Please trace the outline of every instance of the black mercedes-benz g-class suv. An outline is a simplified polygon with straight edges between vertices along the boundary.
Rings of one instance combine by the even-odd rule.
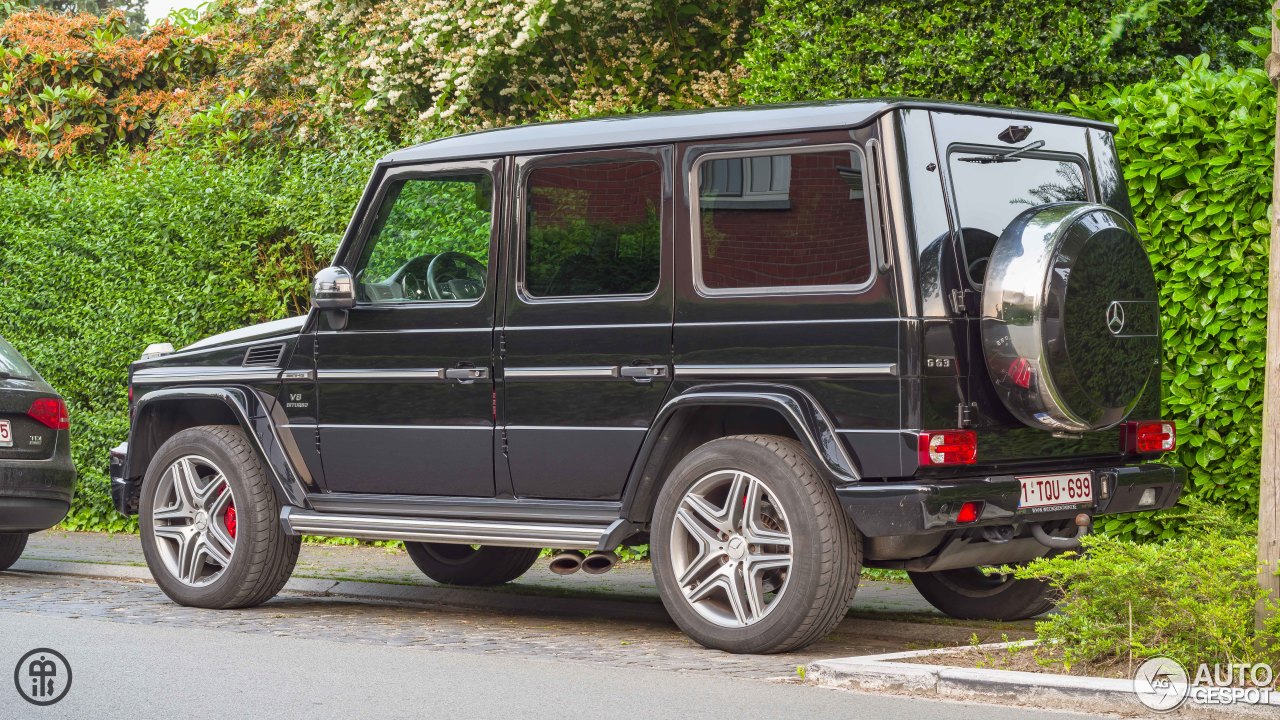
[[[204,607],[244,607],[272,598],[290,575],[303,534],[403,540],[425,574],[444,582],[479,585],[509,582],[531,567],[541,547],[595,551],[558,558],[557,569],[607,568],[618,545],[649,541],[662,600],[679,626],[703,645],[739,652],[786,651],[815,642],[845,615],[862,567],[904,568],[929,602],[957,617],[1015,619],[1046,612],[1054,600],[1044,585],[982,570],[1073,548],[1096,516],[1170,507],[1182,491],[1181,470],[1151,461],[1175,446],[1174,425],[1160,419],[1160,321],[1154,272],[1135,232],[1110,125],[1076,118],[979,106],[909,101],[845,101],[550,123],[452,137],[391,153],[379,162],[333,262],[317,276],[309,315],[229,332],[167,354],[154,348],[133,367],[130,441],[113,454],[113,495],[121,512],[140,514],[143,548],[158,583],[174,601]]]

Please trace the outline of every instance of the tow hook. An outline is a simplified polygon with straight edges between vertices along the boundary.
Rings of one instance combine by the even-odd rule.
[[[1086,513],[1080,513],[1074,518],[1077,529],[1075,535],[1068,537],[1060,537],[1051,535],[1043,529],[1042,524],[1036,523],[1030,526],[1031,533],[1036,540],[1048,548],[1066,550],[1080,547],[1082,538],[1088,533],[1091,525],[1091,517]]]

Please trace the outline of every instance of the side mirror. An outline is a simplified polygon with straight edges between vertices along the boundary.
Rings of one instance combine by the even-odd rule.
[[[315,275],[312,294],[312,303],[319,310],[348,310],[354,307],[356,303],[355,288],[352,276],[344,267],[332,266],[321,270]]]

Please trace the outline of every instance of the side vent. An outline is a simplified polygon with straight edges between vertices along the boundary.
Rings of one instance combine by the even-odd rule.
[[[244,366],[269,366],[274,367],[279,365],[285,347],[283,343],[267,345],[255,346],[248,349],[245,354],[242,364]]]

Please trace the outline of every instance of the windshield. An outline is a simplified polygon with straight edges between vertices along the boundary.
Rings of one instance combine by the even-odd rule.
[[[969,281],[980,289],[984,279],[988,258],[1004,229],[1020,214],[1029,208],[1049,203],[1068,201],[1085,201],[1089,200],[1083,166],[1075,159],[1047,154],[1027,155],[999,162],[990,162],[993,151],[989,149],[970,149],[952,152],[949,169],[961,227],[960,250]]]
[[[4,338],[0,337],[0,379],[16,378],[20,379],[33,380],[37,378],[36,372],[25,360]]]

